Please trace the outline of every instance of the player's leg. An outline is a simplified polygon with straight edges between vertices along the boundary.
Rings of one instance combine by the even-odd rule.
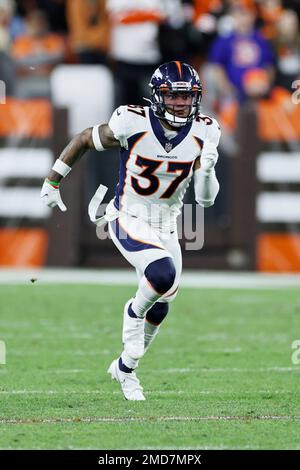
[[[157,259],[148,264],[141,279],[134,299],[130,299],[125,306],[123,324],[123,338],[124,350],[122,354],[122,360],[125,365],[133,369],[137,368],[139,359],[145,354],[145,348],[155,336],[157,329],[163,318],[167,313],[168,307],[165,298],[163,303],[158,302],[173,286],[176,275],[174,262],[169,253],[165,250],[165,257]],[[145,343],[145,324],[147,315],[150,322],[146,330],[147,338]]]
[[[176,271],[176,277],[172,288],[163,296],[147,311],[145,319],[144,330],[144,350],[146,352],[158,333],[161,325],[168,313],[169,309],[169,303],[175,300],[178,291],[178,287],[182,269],[182,259],[181,248],[177,236],[172,236],[163,242],[165,247],[171,255],[172,255]],[[140,271],[137,275],[141,276]]]
[[[163,321],[168,313],[169,309],[169,304],[166,302],[161,302],[159,299],[148,311],[146,314],[144,324],[144,353],[146,351],[156,335],[157,335],[160,326]],[[144,274],[144,273],[137,268],[136,270],[138,279],[140,281]]]
[[[113,222],[110,226],[110,230],[112,239],[122,254],[141,274],[139,281],[139,285],[135,297],[126,304],[124,312],[123,341],[125,345],[125,351],[136,361],[144,354],[144,338],[141,332],[143,328],[143,322],[141,321],[145,316],[148,310],[163,296],[170,291],[178,274],[176,276],[176,270],[172,256],[165,248],[157,233],[146,223],[133,217],[122,215],[119,219]],[[136,362],[127,360],[129,368],[133,368],[137,365]]]
[[[124,309],[123,334],[124,349],[119,360],[112,363],[109,370],[113,377],[120,381],[120,374],[124,374],[121,379],[130,378],[129,390],[125,391],[122,384],[124,394],[127,399],[144,399],[141,388],[133,372],[138,365],[138,360],[144,355],[144,318],[148,310],[154,305],[156,301],[169,291],[173,284],[176,277],[175,266],[171,255],[165,249],[158,236],[146,223],[129,216],[121,215],[117,220],[112,222],[109,227],[111,238],[124,257],[135,267],[144,273],[140,280],[135,298],[128,301]]]

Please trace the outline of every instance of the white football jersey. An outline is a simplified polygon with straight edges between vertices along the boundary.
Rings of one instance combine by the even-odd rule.
[[[119,179],[113,204],[117,210],[141,217],[146,220],[154,226],[173,226],[183,204],[183,198],[193,174],[193,166],[196,158],[201,155],[201,150],[206,139],[218,146],[221,131],[216,120],[210,117],[199,114],[196,119],[179,129],[172,139],[164,130],[159,120],[150,108],[142,106],[126,105],[116,109],[109,122],[109,126],[116,137],[123,141],[127,138],[128,150],[122,147],[120,153],[120,162]]]

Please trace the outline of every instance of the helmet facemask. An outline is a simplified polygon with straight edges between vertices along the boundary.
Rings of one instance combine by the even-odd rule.
[[[164,120],[173,127],[181,127],[192,121],[198,114],[200,110],[201,94],[201,89],[196,87],[191,88],[189,83],[182,83],[181,86],[174,86],[171,88],[167,86],[163,85],[158,88],[152,88],[152,94],[151,107],[157,117]],[[186,105],[166,104],[165,99],[168,94],[172,94],[187,95],[192,97],[191,103]],[[182,110],[187,107],[189,108],[189,113],[185,116],[179,116],[179,107],[182,107]]]

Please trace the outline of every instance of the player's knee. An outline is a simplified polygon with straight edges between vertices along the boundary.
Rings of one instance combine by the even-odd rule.
[[[146,268],[144,273],[147,279],[155,290],[160,294],[164,294],[173,286],[175,279],[176,271],[172,257],[166,257],[155,261],[149,264]]]
[[[160,325],[168,313],[169,307],[168,303],[156,302],[147,313],[146,316],[146,320],[155,325]]]
[[[178,288],[180,286],[177,286],[177,288],[174,290],[172,290],[171,294],[167,295],[163,297],[165,302],[171,303],[172,302],[175,300],[178,293]]]

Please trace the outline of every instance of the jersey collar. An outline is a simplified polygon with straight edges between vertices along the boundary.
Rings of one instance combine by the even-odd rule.
[[[188,123],[180,128],[179,129],[177,134],[173,139],[168,139],[165,135],[162,126],[157,117],[156,117],[153,112],[150,108],[149,115],[152,129],[156,137],[166,152],[168,153],[183,141],[188,134],[192,126],[192,122]]]

